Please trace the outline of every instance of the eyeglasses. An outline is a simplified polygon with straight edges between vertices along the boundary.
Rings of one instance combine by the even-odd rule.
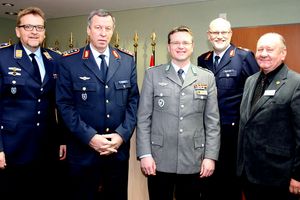
[[[45,30],[45,26],[41,25],[35,25],[27,24],[25,25],[21,25],[17,26],[20,28],[20,27],[24,28],[24,30],[28,31],[32,31],[35,27],[36,31],[41,32]]]
[[[220,31],[222,32],[216,31],[209,31],[210,34],[215,37],[219,35],[220,33],[222,36],[226,36],[224,37],[228,36],[229,33],[231,33],[231,31]]]
[[[170,42],[170,44],[176,46],[180,46],[181,45],[185,47],[190,45],[193,43],[191,42],[183,41],[185,42],[173,41],[175,42]]]

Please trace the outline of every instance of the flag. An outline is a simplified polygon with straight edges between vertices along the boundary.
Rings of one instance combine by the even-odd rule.
[[[155,65],[154,54],[151,54],[150,61],[150,67],[156,66]]]

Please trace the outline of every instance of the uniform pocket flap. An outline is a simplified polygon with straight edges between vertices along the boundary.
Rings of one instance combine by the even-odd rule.
[[[96,83],[94,82],[88,82],[80,83],[76,82],[73,84],[74,90],[79,91],[96,91]]]
[[[158,89],[154,91],[154,95],[155,97],[159,97],[170,96],[171,94],[171,90],[168,88],[162,88]]]
[[[152,145],[163,146],[163,136],[161,135],[152,135],[151,139],[151,143]]]
[[[20,77],[6,77],[8,76],[4,77],[4,84],[15,85],[24,85],[25,83],[25,79]]]
[[[237,75],[237,70],[233,69],[227,69],[223,70],[220,74],[219,77],[236,77]]]
[[[194,137],[194,144],[195,148],[204,148],[205,145],[204,144],[203,137]]]
[[[130,80],[121,80],[123,81],[118,81],[114,82],[115,86],[115,88],[119,90],[120,89],[126,89],[131,87],[131,85],[129,81]]]
[[[17,123],[16,122],[2,121],[1,124],[0,128],[2,129],[0,130],[4,130],[13,132],[16,128]]]

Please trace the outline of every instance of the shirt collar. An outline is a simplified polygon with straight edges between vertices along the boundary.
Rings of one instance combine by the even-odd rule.
[[[39,60],[42,56],[41,52],[41,48],[40,47],[34,52],[32,52],[23,45],[23,47],[25,51],[28,56],[32,53],[34,53]]]
[[[230,44],[227,48],[218,55],[220,58],[218,62],[219,63],[227,50],[229,49],[231,45]],[[213,60],[217,54],[216,54],[214,50],[213,55]]]
[[[90,48],[93,56],[94,56],[95,60],[101,59],[99,57],[99,55],[103,54],[105,55],[105,59],[107,63],[107,65],[109,65],[108,61],[109,61],[110,52],[109,51],[109,47],[107,47],[105,51],[103,53],[99,53],[93,46],[94,45],[90,44]]]
[[[175,71],[178,72],[179,69],[183,69],[184,73],[183,72],[184,76],[187,72],[189,68],[190,64],[191,63],[189,63],[183,67],[180,67],[175,64],[172,62],[171,61],[172,66],[173,66]]]

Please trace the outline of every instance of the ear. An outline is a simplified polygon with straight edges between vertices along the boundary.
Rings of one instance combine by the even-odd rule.
[[[90,36],[90,26],[87,26],[87,35]]]
[[[168,52],[170,53],[170,44],[168,44],[167,47]]]
[[[280,60],[284,61],[286,57],[287,53],[287,49],[285,48],[281,51],[282,59]]]
[[[17,26],[15,29],[16,35],[19,39],[20,38],[20,34],[21,36],[19,28]]]

